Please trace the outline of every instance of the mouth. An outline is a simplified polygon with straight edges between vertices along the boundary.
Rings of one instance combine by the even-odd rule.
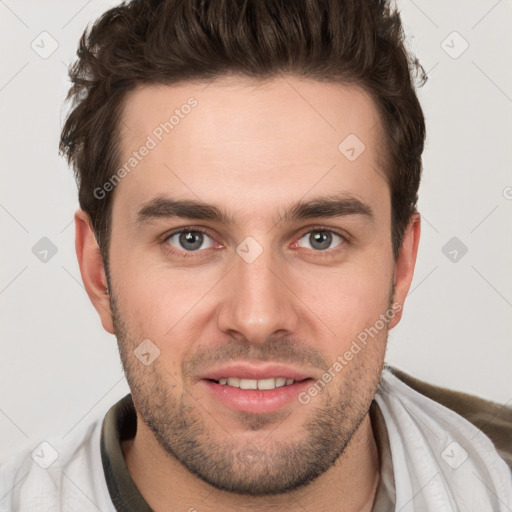
[[[286,386],[290,386],[295,382],[295,379],[287,379],[286,377],[282,377],[254,380],[256,379],[239,379],[236,377],[230,377],[226,378],[217,380],[219,381],[213,380],[222,386],[229,386],[242,389],[258,389],[265,390],[279,388]]]
[[[272,413],[286,408],[290,409],[294,404],[299,405],[298,395],[308,387],[313,380],[314,371],[276,362],[244,361],[232,361],[224,366],[215,368],[199,376],[197,383],[202,385],[217,409],[220,405],[226,407],[231,411],[237,411],[256,414]]]
[[[224,386],[228,386],[246,390],[270,390],[281,387],[293,385],[296,382],[300,382],[307,379],[296,380],[292,378],[283,377],[259,379],[252,379],[232,377],[225,378],[221,378],[217,380],[211,378],[211,381]]]
[[[249,413],[258,414],[272,413],[298,402],[298,395],[314,382],[312,378],[304,378],[299,380],[283,377],[273,377],[261,379],[252,379],[232,377],[223,377],[218,379],[203,379],[199,382],[203,384],[210,396],[216,403],[220,403],[232,410]]]

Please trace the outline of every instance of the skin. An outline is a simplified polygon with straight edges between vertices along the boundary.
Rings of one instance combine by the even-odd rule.
[[[371,510],[379,475],[379,459],[368,410],[376,392],[384,360],[388,331],[400,321],[401,309],[307,406],[295,401],[268,415],[236,412],[209,395],[197,376],[228,361],[279,361],[301,368],[316,380],[349,348],[352,341],[394,303],[403,305],[412,280],[420,233],[419,214],[412,215],[396,262],[392,254],[390,192],[382,165],[382,129],[374,102],[361,88],[286,76],[261,83],[229,76],[213,82],[141,87],[130,94],[122,117],[122,162],[140,147],[158,124],[192,95],[199,103],[114,189],[109,260],[110,296],[106,293],[107,278],[87,213],[80,210],[75,215],[77,253],[84,285],[106,331],[116,334],[123,363],[137,412],[137,435],[122,444],[127,467],[141,493],[155,511],[196,509],[203,511],[329,510],[356,511]],[[235,217],[231,226],[207,220],[162,218],[139,224],[136,212],[158,194],[216,204]],[[275,222],[285,205],[335,193],[349,194],[370,206],[375,216],[356,215]],[[179,244],[179,236],[164,238],[172,229],[199,227],[209,231],[199,251]],[[348,134],[355,134],[367,147],[355,161],[349,161],[337,148]],[[161,353],[150,366],[142,365],[132,351],[148,337]],[[251,235],[264,251],[250,264],[235,252],[238,245]],[[320,228],[335,233],[327,250],[319,249],[310,235]]]

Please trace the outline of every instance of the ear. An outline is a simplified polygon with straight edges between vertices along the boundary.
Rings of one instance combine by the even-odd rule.
[[[104,329],[111,334],[115,333],[107,288],[107,283],[104,266],[99,247],[96,240],[90,219],[87,213],[80,209],[75,212],[75,247],[82,279],[87,293],[92,303],[99,315]]]
[[[403,306],[412,281],[415,266],[420,236],[420,223],[421,218],[419,213],[415,212],[412,216],[405,231],[400,250],[395,264],[394,281],[395,293],[394,291],[393,303],[397,303],[402,306],[388,324],[390,329],[397,325],[401,318],[403,310]]]

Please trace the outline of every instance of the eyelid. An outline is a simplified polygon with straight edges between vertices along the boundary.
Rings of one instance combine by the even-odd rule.
[[[351,244],[352,242],[351,236],[342,229],[327,226],[318,225],[314,226],[309,226],[301,231],[301,234],[297,236],[297,241],[292,244],[293,248],[297,248],[299,240],[307,234],[314,232],[328,232],[333,233],[341,238],[342,240],[340,244],[334,247],[321,251],[310,250],[313,252],[315,258],[332,257],[346,249],[346,246]]]
[[[185,255],[185,257],[189,256],[193,256],[196,254],[205,252],[205,249],[200,250],[196,251],[187,251],[178,249],[171,246],[166,242],[173,236],[185,232],[199,232],[204,234],[214,241],[217,244],[222,246],[209,231],[207,228],[192,226],[181,226],[183,227],[176,228],[166,233],[159,238],[159,243],[160,243],[166,246],[166,249],[173,253],[181,256]]]
[[[304,230],[299,233],[301,233],[298,237],[299,239],[303,237],[307,233],[316,231],[319,232],[323,231],[327,232],[331,232],[336,234],[344,239],[347,243],[351,241],[351,236],[345,231],[341,229],[328,226],[318,225],[312,225],[302,229]],[[325,252],[327,251],[322,251]]]

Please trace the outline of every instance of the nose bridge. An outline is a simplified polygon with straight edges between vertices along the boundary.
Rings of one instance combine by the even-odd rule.
[[[288,335],[296,328],[297,316],[292,300],[293,296],[287,288],[269,246],[264,247],[252,237],[248,237],[237,247],[234,262],[234,268],[225,284],[226,292],[218,319],[218,328],[225,332],[229,331],[232,336],[236,331],[252,343],[262,343],[270,336],[279,331],[286,331]]]

